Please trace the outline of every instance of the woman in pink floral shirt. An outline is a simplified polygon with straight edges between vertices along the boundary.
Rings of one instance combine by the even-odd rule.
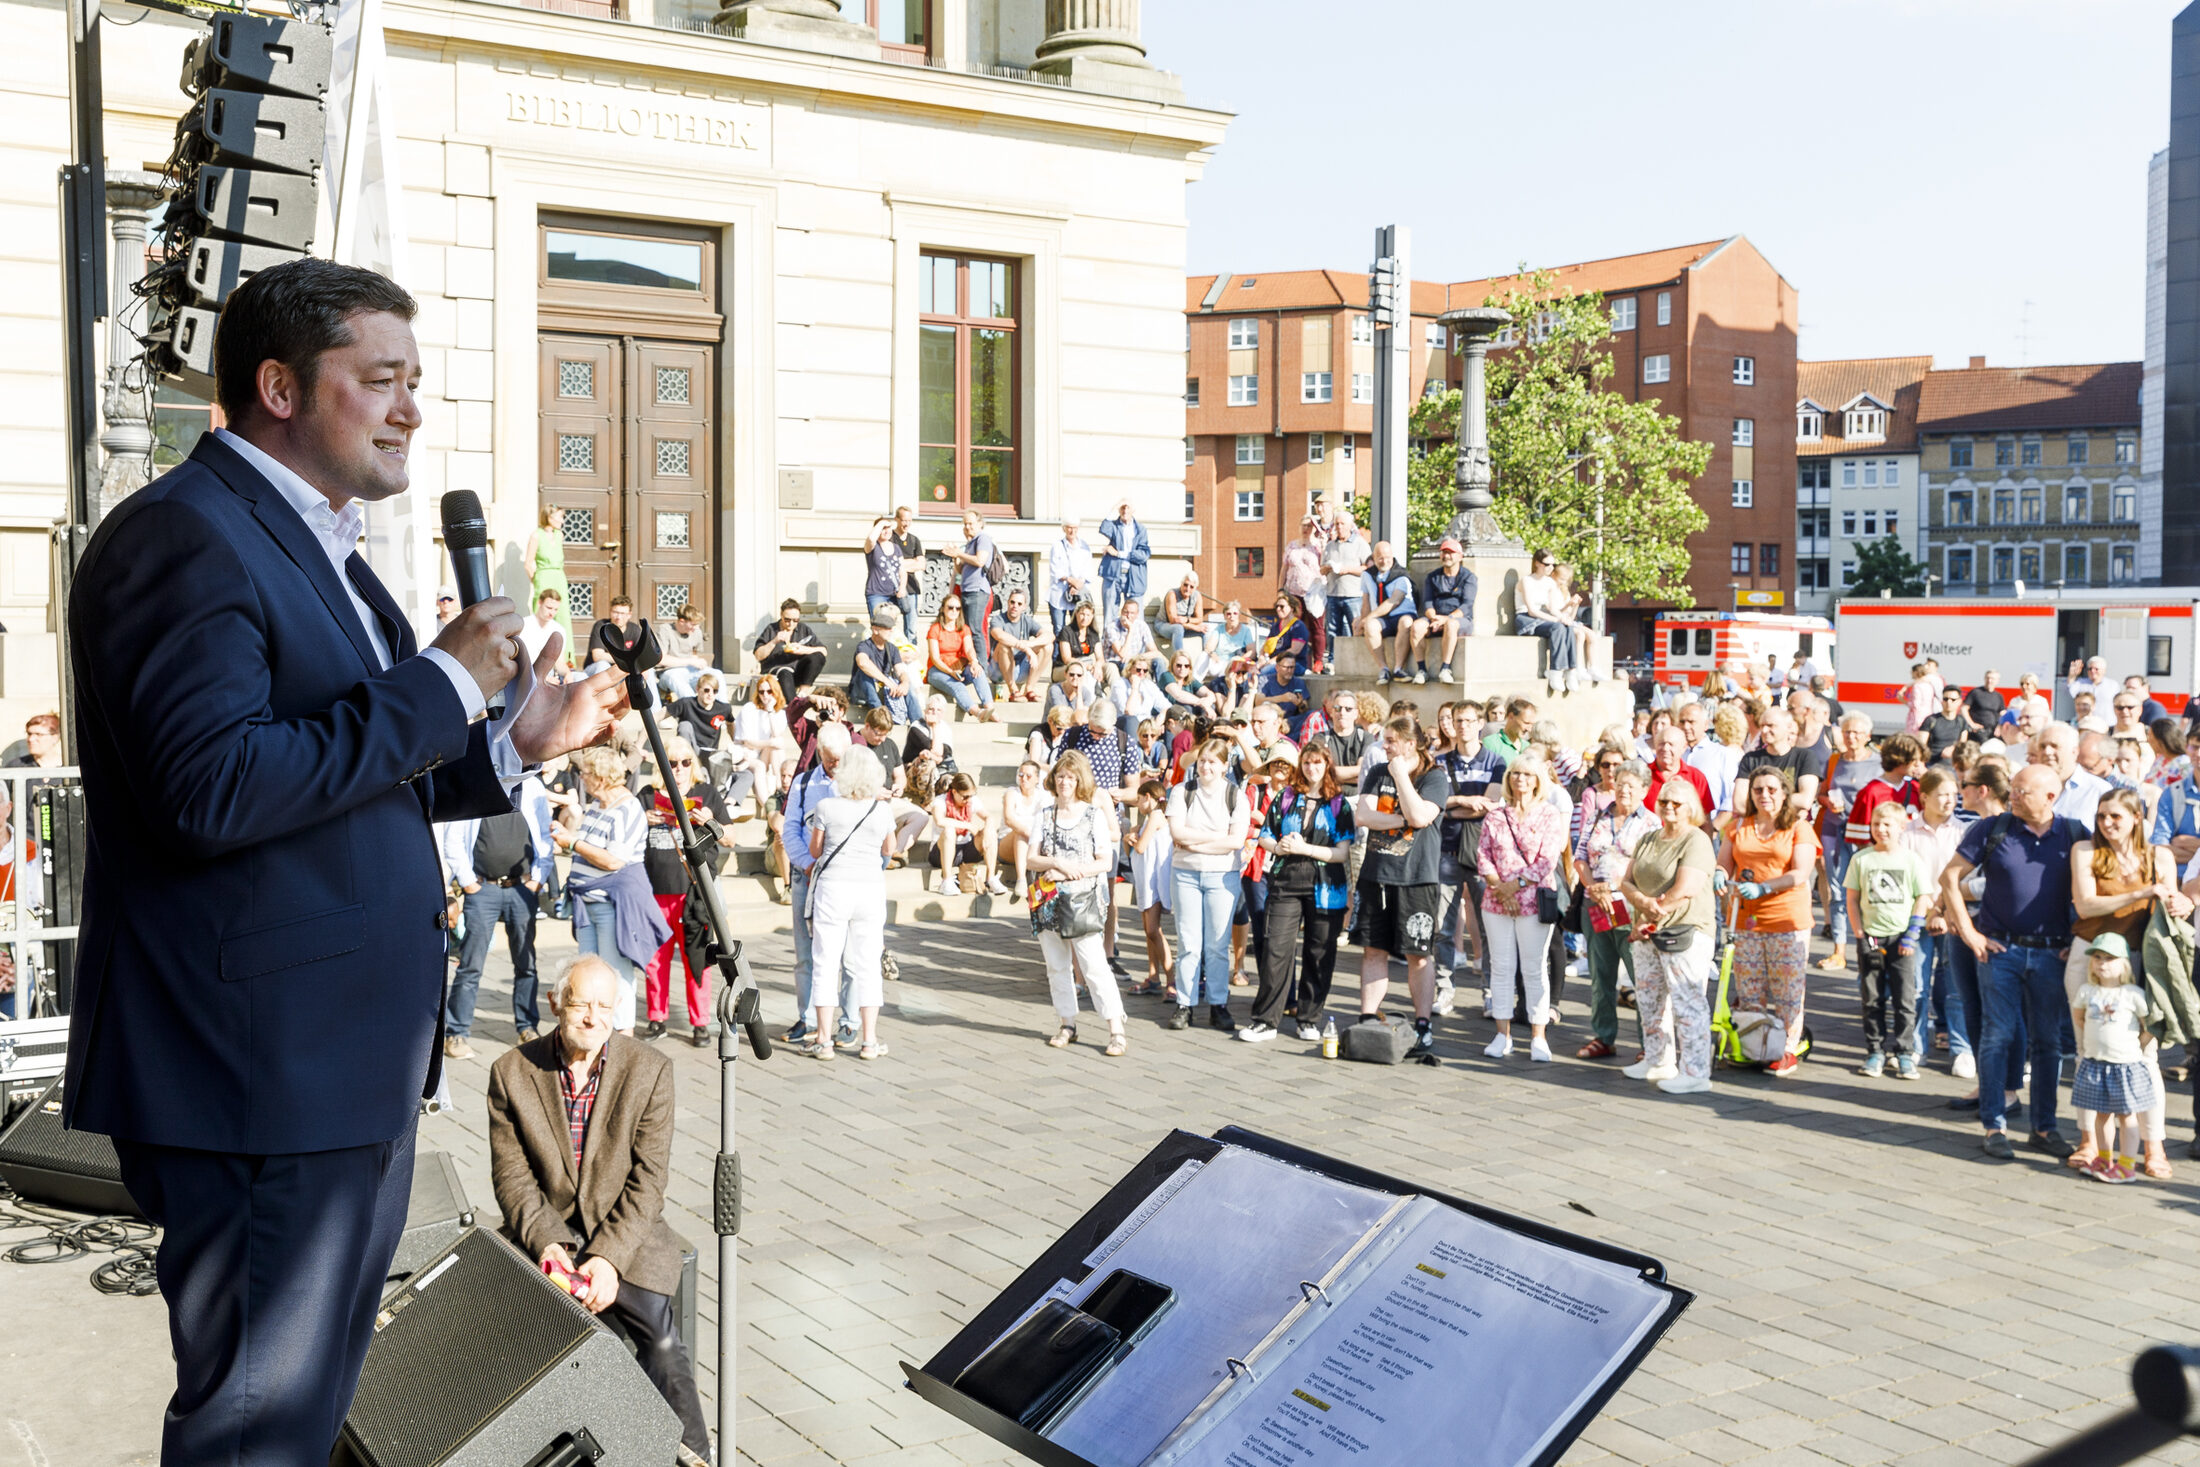
[[[1488,948],[1489,997],[1498,1032],[1484,1053],[1501,1059],[1512,1051],[1511,1026],[1519,988],[1514,969],[1525,983],[1533,1062],[1549,1062],[1552,1057],[1544,1030],[1551,1017],[1547,959],[1554,924],[1543,920],[1541,890],[1559,891],[1559,866],[1569,838],[1567,814],[1547,799],[1552,784],[1549,768],[1537,755],[1524,754],[1505,772],[1503,804],[1493,807],[1483,827],[1476,864],[1486,886],[1481,907]]]

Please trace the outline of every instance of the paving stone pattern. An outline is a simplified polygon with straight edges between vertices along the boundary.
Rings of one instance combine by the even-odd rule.
[[[2153,1341],[2200,1339],[2200,1272],[2192,1248],[2200,1164],[2183,1163],[2189,1104],[2171,1100],[2175,1182],[2111,1188],[2080,1181],[2033,1152],[1999,1165],[1980,1156],[1975,1122],[1943,1107],[1962,1087],[1938,1069],[1916,1085],[1858,1077],[1854,979],[1813,976],[1812,1022],[1822,1048],[1791,1082],[1724,1074],[1710,1097],[1668,1098],[1601,1065],[1484,1059],[1488,1027],[1466,1015],[1442,1024],[1441,1067],[1330,1063],[1296,1040],[1247,1046],[1205,1029],[1162,1031],[1163,1000],[1132,999],[1131,1055],[1106,1060],[1097,1023],[1066,1053],[1042,1045],[1054,1026],[1035,944],[1017,921],[901,925],[887,937],[902,966],[881,1025],[893,1053],[881,1062],[742,1059],[740,1117],[751,1195],[742,1251],[739,1461],[776,1467],[841,1462],[944,1464],[1019,1460],[904,1390],[898,1361],[923,1362],[1167,1130],[1242,1125],[1656,1256],[1699,1300],[1566,1457],[1568,1462],[1779,1467],[2013,1463],[2127,1402],[2129,1358]],[[74,1315],[26,1352],[8,1349],[0,1413],[55,1416],[52,1391],[103,1367],[121,1332],[140,1361],[162,1356],[157,1310],[96,1296],[79,1282]],[[422,1143],[454,1154],[473,1202],[493,1221],[482,1094],[487,1065],[510,1035],[501,951],[484,987],[473,1060],[453,1066],[458,1104],[422,1124]],[[667,1216],[715,1269],[707,1211],[719,1102],[715,1054],[677,1043],[680,1130]],[[75,1463],[151,1461],[165,1381],[124,1391]],[[776,1032],[791,1018],[790,946],[778,937],[753,944]],[[706,1276],[700,1348],[707,1402],[716,1350],[714,1287]],[[544,924],[545,972],[570,955],[570,938]],[[1555,1044],[1564,1057],[1585,1038],[1576,1002]],[[0,1318],[20,1295],[19,1271],[0,1267]],[[1347,1013],[1356,958],[1348,952],[1333,1007]],[[14,1433],[0,1431],[0,1467],[28,1456]],[[2158,1460],[2200,1461],[2182,1442]]]

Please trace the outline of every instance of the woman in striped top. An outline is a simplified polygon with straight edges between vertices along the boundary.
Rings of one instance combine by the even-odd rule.
[[[573,755],[588,801],[577,832],[557,828],[553,838],[574,858],[569,886],[574,896],[574,933],[581,952],[599,954],[618,977],[618,1006],[613,1018],[613,1029],[630,1034],[635,1026],[637,979],[642,968],[671,933],[658,908],[643,865],[647,837],[645,809],[627,787],[625,758],[612,747],[592,746]]]

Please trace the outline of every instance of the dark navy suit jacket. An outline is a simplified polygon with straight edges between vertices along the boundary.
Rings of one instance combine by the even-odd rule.
[[[207,433],[186,462],[123,502],[90,540],[67,607],[77,726],[90,836],[66,1081],[66,1124],[144,1143],[252,1154],[328,1150],[398,1137],[440,1067],[444,899],[430,823],[509,810],[486,743],[443,669],[422,657],[397,605],[356,553],[347,570],[380,617],[392,664],[384,670],[327,553],[283,495],[232,449]]]

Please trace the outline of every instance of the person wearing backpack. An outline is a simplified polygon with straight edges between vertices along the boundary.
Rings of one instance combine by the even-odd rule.
[[[1269,855],[1264,937],[1258,960],[1260,979],[1250,1024],[1238,1031],[1238,1038],[1252,1044],[1276,1038],[1286,1005],[1296,993],[1296,1034],[1302,1040],[1318,1039],[1320,1018],[1329,995],[1346,901],[1345,863],[1352,844],[1353,814],[1350,801],[1341,791],[1328,750],[1319,743],[1306,748],[1272,800],[1257,842]]]
[[[984,531],[985,517],[973,509],[965,511],[961,521],[965,540],[960,548],[949,546],[943,553],[957,565],[958,591],[966,627],[989,628],[991,607],[995,591],[1006,579],[1006,564],[992,537]],[[989,651],[980,638],[976,659],[991,685],[1003,681],[991,662]]]

